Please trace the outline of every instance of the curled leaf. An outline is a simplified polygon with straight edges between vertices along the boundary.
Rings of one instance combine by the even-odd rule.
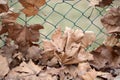
[[[52,36],[52,40],[48,41],[49,40],[45,40],[43,45],[44,49],[44,52],[49,53],[47,54],[51,53],[57,58],[60,63],[65,65],[66,63],[66,65],[71,64],[77,64],[77,63],[89,60],[92,60],[93,59],[92,55],[85,51],[84,49],[87,47],[94,41],[95,37],[94,33],[92,32],[86,32],[85,34],[81,31],[83,30],[73,30],[69,28],[66,28],[63,34],[62,31],[59,29],[58,28]],[[87,38],[89,38],[89,41],[87,41]]]

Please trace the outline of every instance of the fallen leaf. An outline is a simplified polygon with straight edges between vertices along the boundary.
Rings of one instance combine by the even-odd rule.
[[[7,24],[3,26],[2,25],[2,30],[0,32],[2,34],[8,32],[8,37],[12,39],[19,45],[23,46],[27,44],[31,44],[33,42],[37,42],[39,40],[40,32],[39,34],[39,29],[42,29],[44,27],[39,24],[31,25],[28,27],[27,26],[23,27],[22,25],[15,23],[9,23],[11,24]]]
[[[94,60],[93,55],[92,56],[89,52],[85,51],[82,47],[78,55],[78,60],[82,62],[85,61],[89,61]]]
[[[61,80],[71,80],[69,79],[74,80],[87,80],[92,79],[90,80],[95,80],[97,76],[97,72],[93,69],[91,68],[88,62],[83,62],[85,63],[80,63],[77,65],[73,65],[65,66],[61,69],[59,73],[60,79]]]
[[[29,80],[33,79],[31,80],[36,80],[40,79],[36,76],[42,69],[43,68],[36,65],[30,60],[28,63],[22,62],[20,65],[20,66],[13,68],[6,77],[5,79],[8,80],[10,79],[15,80],[22,79]]]
[[[22,30],[18,36],[14,36],[16,37],[16,40],[15,41],[19,44],[23,45],[33,43],[31,42],[35,42],[39,41],[40,33],[39,34],[39,29],[40,29],[44,28],[40,25],[36,25],[38,26],[35,25],[34,27],[30,28],[32,27],[26,27],[26,26],[22,28]],[[36,30],[37,29],[33,29],[37,27],[38,27],[40,28]],[[33,37],[33,35],[34,35],[34,36]]]
[[[113,0],[90,0],[90,5],[93,6],[103,7],[108,6],[112,3]]]
[[[26,14],[27,17],[33,16],[37,14],[39,10],[37,9],[39,8],[31,7],[30,8],[26,8],[21,11],[25,14]]]
[[[19,1],[22,5],[24,8],[22,11],[25,15],[26,14],[27,17],[32,16],[37,14],[39,10],[39,7],[43,6],[45,4],[45,0],[19,0]]]
[[[82,76],[83,80],[95,80],[96,78],[96,71],[94,70],[90,70],[90,71],[86,73],[83,75]]]
[[[101,21],[103,25],[106,29],[108,33],[115,33],[119,34],[120,32],[120,7],[116,8],[112,8],[105,14],[107,15],[104,15],[102,19],[101,20]]]
[[[50,40],[45,40],[43,41],[44,45],[43,43],[44,52],[49,54],[50,53],[52,54],[58,59],[59,63],[66,65],[71,64],[76,64],[80,62],[89,60],[93,60],[93,58],[91,54],[87,53],[84,49],[86,48],[94,41],[95,37],[94,33],[92,32],[87,32],[84,34],[82,30],[73,30],[69,28],[66,28],[63,34],[62,31],[59,29],[61,28],[57,29],[53,35],[52,36],[52,40],[48,41]],[[89,38],[89,41],[87,41],[87,38]]]
[[[58,79],[63,80],[75,80],[73,79],[77,80],[76,79],[78,75],[78,70],[77,66],[71,65],[63,67],[62,71],[61,69],[59,73],[60,78]],[[78,79],[81,80],[81,78]]]
[[[96,37],[94,33],[95,32],[90,31],[86,31],[83,38],[82,38],[81,42],[84,48],[88,47],[88,46],[94,42]]]
[[[0,13],[7,12],[9,10],[8,3],[7,5],[8,1],[6,0],[0,0]]]
[[[100,71],[96,73],[98,78],[98,79],[102,80],[100,79],[104,80],[102,79],[110,80],[114,80],[114,78],[111,73],[104,72],[100,72]]]
[[[52,44],[52,46],[53,44],[58,51],[59,52],[63,51],[65,46],[66,40],[66,36],[62,36],[62,32],[60,28],[56,30],[54,34],[53,32],[52,38],[52,42],[51,40]],[[58,45],[58,43],[59,43],[59,44]]]
[[[2,24],[15,23],[17,18],[18,18],[19,14],[17,13],[11,12],[13,13],[9,13],[6,15],[2,16]]]
[[[112,46],[116,46],[119,42],[119,40],[116,35],[109,35],[111,36],[107,36],[103,43],[104,45],[114,47]]]
[[[1,52],[2,51],[0,55],[1,55],[7,58],[8,62],[9,65],[13,60],[12,57],[12,54],[13,56],[16,51],[17,53],[18,46],[13,43],[6,43],[6,45],[1,48]]]
[[[44,52],[44,53],[49,51],[53,51],[53,53],[55,49],[56,49],[54,45],[53,45],[51,41],[45,40],[43,40],[43,47],[45,51]]]
[[[0,56],[0,66],[1,64],[0,69],[0,79],[4,78],[7,73],[8,75],[9,69],[10,71],[9,67],[8,62],[5,56],[4,58],[1,54]]]
[[[94,67],[99,70],[103,68],[116,68],[120,67],[120,64],[119,66],[120,62],[120,54],[119,56],[120,52],[116,50],[120,49],[119,48],[115,49],[114,47],[116,46],[113,47],[102,45],[95,50],[91,52],[93,54],[94,60],[89,63]]]
[[[78,74],[79,76],[83,75],[87,72],[91,70],[91,68],[89,64],[90,63],[85,62],[83,63],[79,63],[78,66]]]
[[[36,46],[32,46],[30,47],[29,47],[27,51],[28,51],[27,56],[26,54],[26,58],[30,59],[39,60],[41,57],[41,53],[40,55],[41,51],[40,48]]]
[[[87,62],[83,62],[85,63],[79,63],[78,68],[78,76],[84,80],[95,80],[97,76],[97,71],[96,71],[90,67],[89,63]]]

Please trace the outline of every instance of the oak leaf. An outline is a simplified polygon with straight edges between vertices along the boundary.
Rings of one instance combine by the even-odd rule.
[[[24,8],[22,11],[24,14],[27,14],[25,15],[29,17],[30,16],[36,15],[38,13],[39,9],[39,7],[43,6],[45,4],[45,0],[19,0],[19,1],[22,5]]]

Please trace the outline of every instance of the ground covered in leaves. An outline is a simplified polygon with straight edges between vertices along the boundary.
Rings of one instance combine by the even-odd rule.
[[[10,10],[7,4],[6,0],[0,0],[1,1],[2,1],[0,5],[1,20],[2,24],[0,26],[0,31],[1,39],[3,38],[5,42],[4,46],[0,48],[0,80],[98,80],[96,79],[103,80],[117,80],[120,76],[120,41],[119,43],[120,35],[120,7],[111,9],[105,14],[101,20],[101,22],[106,29],[108,35],[104,41],[102,45],[95,49],[90,52],[87,51],[88,46],[92,44],[95,41],[96,37],[93,31],[87,31],[83,32],[82,30],[78,29],[75,30],[68,27],[66,27],[65,31],[61,31],[60,26],[52,35],[51,40],[43,40],[42,48],[41,50],[40,46],[35,43],[39,41],[40,34],[38,30],[43,29],[43,26],[39,24],[27,25],[22,25],[16,22],[17,17],[18,18],[19,14],[14,12]],[[39,7],[41,7],[44,3],[45,5],[45,0],[30,0],[32,1],[26,0],[19,0],[23,7],[22,12],[28,17],[37,14]],[[111,0],[110,1],[110,3],[105,4],[107,5],[111,3]]]

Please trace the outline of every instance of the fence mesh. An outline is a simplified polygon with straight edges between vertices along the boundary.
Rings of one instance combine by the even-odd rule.
[[[46,4],[39,9],[39,13],[36,15],[31,17],[27,17],[23,14],[20,14],[19,19],[18,17],[17,22],[24,25],[25,24],[29,24],[27,25],[39,23],[43,25],[44,27],[44,29],[40,31],[41,37],[39,42],[41,45],[42,39],[50,39],[51,35],[55,30],[56,28],[61,27],[63,31],[65,28],[66,27],[70,27],[76,29],[83,29],[81,30],[86,31],[88,30],[93,31],[96,35],[96,41],[90,46],[90,50],[92,47],[92,49],[100,45],[103,41],[105,35],[104,30],[100,21],[101,17],[105,14],[106,10],[109,7],[101,8],[97,8],[99,7],[94,8],[89,6],[89,1],[87,0],[46,0]],[[18,0],[9,0],[9,6],[14,8],[14,11],[16,12],[23,13],[20,10],[22,7]],[[3,42],[1,39],[1,44],[2,46]]]

